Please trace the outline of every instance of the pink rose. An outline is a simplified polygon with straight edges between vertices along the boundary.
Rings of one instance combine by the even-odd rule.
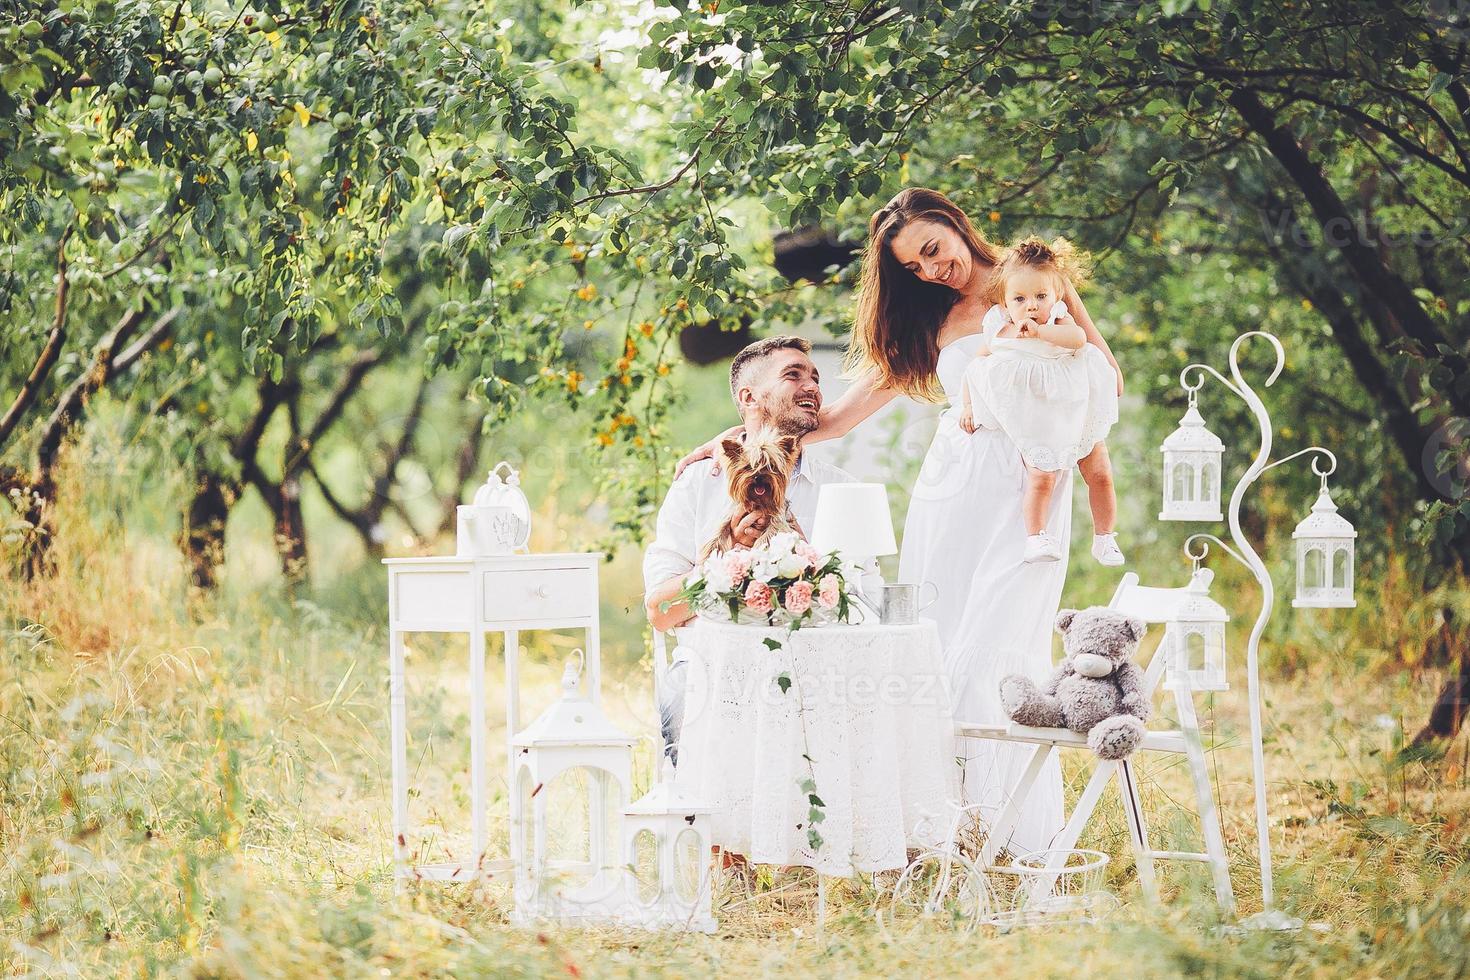
[[[738,549],[728,553],[725,558],[725,566],[730,577],[734,582],[739,583],[748,575],[752,567],[753,561],[750,551],[743,549]]]
[[[791,614],[799,616],[811,608],[813,592],[813,587],[811,583],[806,581],[798,581],[787,587],[785,595],[785,607]]]
[[[816,548],[806,541],[802,540],[795,545],[794,552],[807,561],[809,567],[815,567],[820,564],[821,555]]]
[[[745,592],[745,605],[750,609],[757,612],[767,613],[773,609],[773,591],[769,585],[758,581],[751,581]]]
[[[836,574],[829,573],[822,578],[817,599],[818,605],[827,611],[837,607],[839,600],[839,580]]]

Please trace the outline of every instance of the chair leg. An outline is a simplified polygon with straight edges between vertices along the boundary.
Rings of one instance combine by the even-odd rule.
[[[1059,852],[1075,848],[1082,831],[1090,820],[1112,774],[1111,767],[1098,763],[1060,836],[1052,845],[1051,849]],[[1056,881],[1057,873],[1039,877],[1032,887],[1027,899],[1028,903],[1049,894]],[[1061,854],[1055,854],[1047,863],[1047,870],[1059,872],[1062,865],[1063,858]]]
[[[1019,821],[1021,810],[1047,758],[1054,749],[1052,745],[1038,744],[1018,783],[1011,791],[1006,805],[987,834],[981,853],[981,867],[992,866],[999,847],[1007,840]]]
[[[1091,817],[1112,773],[1107,767],[1099,763],[1095,767],[1092,775],[1077,803],[1061,835],[1053,845],[1055,849],[1067,850],[1075,848],[1081,832]]]
[[[1137,870],[1141,888],[1146,899],[1151,903],[1159,901],[1154,862],[1148,841],[1146,824],[1132,764],[1128,758],[1117,761],[1118,785],[1133,845]]]
[[[1202,834],[1212,873],[1217,900],[1223,914],[1234,915],[1235,905],[1220,821],[1209,780],[1209,775],[1200,732],[1191,693],[1180,685],[1174,692],[1176,704],[1200,816]]]

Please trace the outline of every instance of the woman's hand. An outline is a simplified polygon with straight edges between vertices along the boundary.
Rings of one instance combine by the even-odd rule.
[[[959,426],[968,434],[972,434],[976,431],[978,427],[975,423],[973,409],[967,405],[963,410],[958,421]]]
[[[718,454],[722,441],[729,438],[737,438],[743,431],[743,424],[732,427],[718,434],[708,441],[697,447],[678,461],[676,465],[675,480],[679,477],[687,466],[699,460],[711,457],[714,461],[711,471],[712,476],[721,472],[721,461]]]
[[[1114,368],[1117,379],[1117,395],[1120,399],[1124,394],[1124,377],[1120,367],[1114,362]]]

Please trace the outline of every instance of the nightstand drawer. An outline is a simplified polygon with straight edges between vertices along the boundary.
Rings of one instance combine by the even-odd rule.
[[[597,615],[597,586],[595,569],[585,568],[486,571],[482,576],[484,615],[486,621],[542,620],[593,617]]]
[[[394,575],[392,619],[401,627],[406,624],[417,630],[468,630],[473,622],[473,579],[469,571],[437,570],[425,570],[409,573],[401,572]]]

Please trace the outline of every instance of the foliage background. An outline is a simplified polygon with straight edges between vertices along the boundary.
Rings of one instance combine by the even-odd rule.
[[[1467,11],[1454,3],[999,2],[857,3],[273,2],[0,2],[0,490],[4,491],[6,670],[0,681],[4,955],[42,972],[73,964],[259,972],[476,969],[501,957],[535,973],[597,958],[630,970],[645,960],[624,938],[536,942],[498,927],[499,905],[463,895],[388,901],[380,556],[447,551],[454,507],[501,457],[523,464],[540,550],[604,548],[604,637],[626,723],[651,732],[637,550],[678,454],[729,422],[722,362],[698,367],[682,355],[686,327],[845,336],[856,262],[795,283],[777,271],[776,232],[818,224],[848,246],[861,245],[868,215],[904,185],[949,192],[991,237],[1068,234],[1094,251],[1098,276],[1086,300],[1128,373],[1127,421],[1113,440],[1130,554],[1143,568],[1176,569],[1178,536],[1156,522],[1157,446],[1183,409],[1176,373],[1189,359],[1218,363],[1241,330],[1269,328],[1287,343],[1288,370],[1268,394],[1283,450],[1319,441],[1341,453],[1333,494],[1359,529],[1359,609],[1335,616],[1279,608],[1267,638],[1287,894],[1335,932],[1271,947],[1200,939],[1194,903],[1107,939],[988,940],[1036,973],[1071,962],[1287,973],[1393,972],[1412,961],[1454,974],[1463,954],[1464,762],[1459,747],[1407,746],[1445,680],[1462,676],[1468,514],[1461,447],[1470,410],[1467,334]],[[730,946],[652,942],[663,963],[762,969],[901,962],[928,969],[964,951],[941,942],[910,961],[872,935],[859,887],[822,943],[810,944],[809,906],[776,890],[725,912]],[[1285,542],[1316,486],[1305,468],[1274,470],[1245,515],[1281,583],[1290,582]],[[455,649],[426,647],[425,696],[448,801],[457,764]],[[900,521],[928,429],[928,409],[908,405],[875,451]],[[1211,385],[1202,408],[1231,448],[1254,443],[1243,408]],[[533,638],[531,681],[549,681],[575,636]],[[1076,562],[1066,602],[1105,601],[1111,581]],[[1241,801],[1243,765],[1222,776],[1221,798]],[[1226,828],[1248,874],[1250,827]],[[1227,758],[1240,716],[1222,697]],[[1221,581],[1251,601],[1234,568]]]

